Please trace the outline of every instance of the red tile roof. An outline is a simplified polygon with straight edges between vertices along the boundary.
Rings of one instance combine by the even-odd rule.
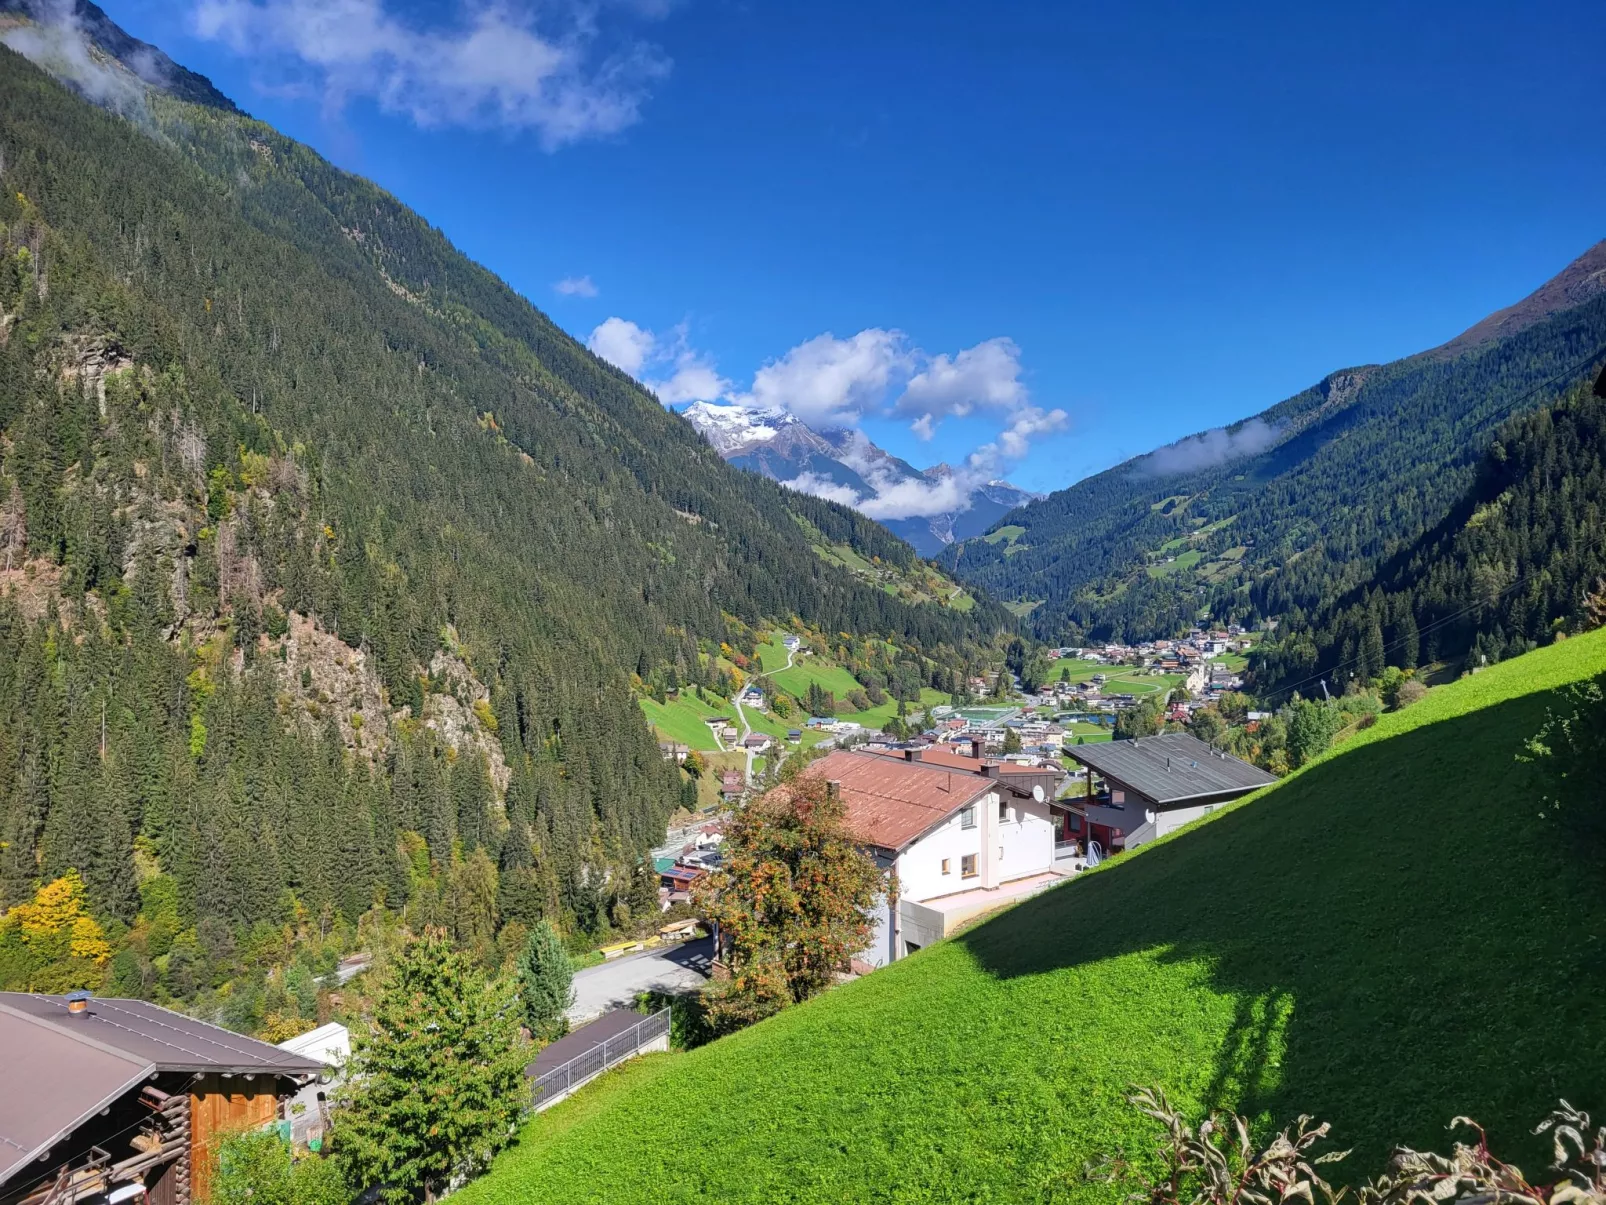
[[[809,766],[808,774],[836,782],[847,807],[849,825],[866,843],[898,851],[938,824],[992,790],[996,782],[972,771],[968,773],[880,754],[836,751]]]
[[[996,764],[1001,775],[1054,773],[1052,768],[1036,767],[1007,762],[998,762],[994,759],[978,759],[944,745],[928,745],[918,751],[918,763],[968,771],[973,774],[979,773],[984,766]],[[905,759],[905,750],[886,749],[869,751],[881,756]]]

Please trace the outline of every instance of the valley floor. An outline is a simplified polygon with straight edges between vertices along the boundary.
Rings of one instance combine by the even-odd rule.
[[[1394,1142],[1444,1149],[1449,1118],[1464,1112],[1487,1124],[1498,1149],[1537,1172],[1549,1157],[1530,1129],[1563,1096],[1586,1110],[1606,1111],[1606,975],[1599,952],[1606,916],[1597,863],[1529,805],[1533,783],[1516,752],[1543,720],[1550,688],[1606,670],[1606,631],[1545,649],[1441,689],[1245,803],[1022,904],[955,938],[706,1048],[638,1060],[535,1120],[489,1175],[461,1192],[463,1205],[511,1202],[1118,1201],[1126,1189],[1087,1179],[1083,1167],[1103,1154],[1146,1159],[1153,1129],[1121,1099],[1131,1085],[1160,1084],[1191,1111],[1224,1106],[1279,1127],[1304,1111],[1333,1123],[1336,1146],[1355,1148],[1336,1178],[1356,1181],[1378,1171]]]

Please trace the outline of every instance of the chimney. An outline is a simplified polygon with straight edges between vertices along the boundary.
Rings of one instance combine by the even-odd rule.
[[[973,736],[970,740],[971,750],[970,756],[975,759],[980,760],[983,754],[983,738]]]
[[[922,759],[922,750],[918,748],[908,748],[903,751],[906,762],[920,762]]]
[[[76,1016],[88,1015],[89,1006],[92,996],[90,992],[81,989],[70,992],[65,996],[69,1015]]]
[[[994,762],[983,764],[980,772],[987,778],[993,780],[998,780],[1000,769],[999,763]]]
[[[828,797],[834,799],[839,797],[840,793],[840,780],[827,780],[826,787]]]

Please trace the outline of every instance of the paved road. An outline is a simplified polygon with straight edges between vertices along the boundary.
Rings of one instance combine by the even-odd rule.
[[[574,977],[575,1002],[566,1015],[575,1024],[591,1019],[615,1007],[630,1007],[638,993],[652,989],[679,992],[695,991],[709,978],[713,939],[704,939],[627,956],[580,971]]]
[[[741,739],[746,756],[744,775],[744,782],[752,783],[753,763],[755,755],[752,749],[745,747],[745,740],[752,730],[747,719],[741,700],[742,691],[737,691],[734,699],[735,705],[742,728]],[[787,662],[781,671],[770,671],[759,675],[751,680],[754,684],[794,665],[795,650],[788,649]],[[774,759],[776,766],[784,759],[786,752],[781,742],[776,742]]]

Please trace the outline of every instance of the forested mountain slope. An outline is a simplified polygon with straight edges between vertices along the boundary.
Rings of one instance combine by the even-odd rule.
[[[1464,1113],[1486,1126],[1493,1149],[1537,1176],[1551,1158],[1549,1138],[1532,1130],[1561,1097],[1598,1116],[1605,1105],[1606,1006],[1598,938],[1606,919],[1597,845],[1565,821],[1513,806],[1538,785],[1518,756],[1557,702],[1556,687],[1606,674],[1606,631],[1535,651],[1434,691],[1242,804],[1104,865],[913,956],[701,1048],[628,1063],[532,1121],[490,1175],[462,1189],[461,1205],[505,1205],[542,1200],[633,1205],[638,1202],[1126,1202],[1144,1186],[1088,1173],[1107,1158],[1153,1173],[1158,1126],[1123,1102],[1131,1086],[1160,1085],[1195,1123],[1208,1108],[1243,1113],[1266,1139],[1304,1112],[1332,1125],[1331,1150],[1353,1154],[1321,1172],[1350,1186],[1381,1173],[1395,1144],[1446,1151],[1450,1118]],[[719,1158],[687,1160],[690,1149],[719,1151]]]
[[[1580,385],[1558,403],[1502,425],[1479,465],[1474,483],[1444,521],[1382,566],[1374,581],[1325,603],[1310,615],[1297,610],[1285,618],[1276,640],[1261,644],[1255,659],[1255,681],[1263,689],[1320,675],[1374,679],[1389,665],[1407,670],[1448,659],[1500,660],[1549,642],[1557,634],[1606,621],[1606,395],[1606,372],[1593,392]]]
[[[1600,244],[1518,307],[1441,350],[1385,365],[1349,369],[1229,430],[1196,437],[1106,471],[1003,517],[991,536],[969,541],[943,556],[964,577],[1005,597],[1039,603],[1030,616],[1038,636],[1054,641],[1166,635],[1193,622],[1203,607],[1219,620],[1309,609],[1368,580],[1379,564],[1437,525],[1469,486],[1493,429],[1511,415],[1539,406],[1597,368],[1606,354],[1606,244]]]
[[[681,773],[661,759],[635,704],[631,679],[670,664],[689,682],[722,640],[740,641],[760,618],[797,616],[819,630],[881,634],[924,663],[957,662],[1008,617],[985,600],[966,610],[903,601],[816,555],[811,538],[896,567],[916,564],[912,550],[860,515],[728,467],[690,427],[575,342],[397,201],[247,117],[149,91],[134,122],[98,110],[0,47],[0,562],[0,908],[70,867],[82,871],[99,914],[133,927],[116,987],[187,998],[268,957],[244,954],[248,937],[350,926],[380,899],[485,950],[501,924],[545,914],[594,929],[682,793]]]

